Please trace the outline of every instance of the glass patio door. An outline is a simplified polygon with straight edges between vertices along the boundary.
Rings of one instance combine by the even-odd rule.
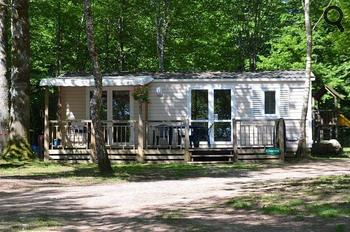
[[[222,145],[231,143],[231,116],[232,118],[231,109],[232,109],[231,104],[231,89],[214,89],[213,94],[213,105],[211,113],[213,114],[211,118],[211,123],[212,127],[211,132],[212,143],[215,145]]]
[[[232,120],[231,105],[231,89],[199,89],[197,90],[191,90],[191,126],[195,128],[200,128],[196,130],[199,131],[199,139],[201,146],[207,145],[208,139],[211,147],[216,147],[222,145],[226,145],[231,143]]]
[[[130,122],[129,123],[130,117],[130,92],[127,90],[112,90],[112,118],[113,122],[112,131],[112,144],[117,145],[127,145],[131,143],[133,136],[133,131]]]

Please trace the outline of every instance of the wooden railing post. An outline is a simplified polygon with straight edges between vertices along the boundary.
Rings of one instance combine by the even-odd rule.
[[[189,132],[189,122],[188,118],[185,122],[185,149],[184,156],[185,162],[190,162],[191,160],[191,155],[189,149],[190,145]]]
[[[233,136],[232,135],[233,139],[233,146],[234,160],[235,162],[238,158],[238,152],[237,145],[238,141],[237,136],[237,124],[236,124],[237,122],[234,118],[232,121],[233,128],[232,132]]]
[[[144,136],[145,138],[144,131],[144,125],[143,114],[144,112],[143,107],[143,103],[139,102],[139,107],[138,122],[137,137],[138,145],[137,160],[140,162],[144,162]]]
[[[90,150],[91,154],[90,152],[90,157],[91,161],[95,163],[96,162],[97,162],[96,145],[96,134],[95,129],[92,122],[90,122],[91,133]]]
[[[49,136],[50,131],[49,118],[49,93],[48,88],[45,88],[45,95],[44,100],[45,104],[44,115],[44,160],[47,161],[50,159],[49,152],[50,134]]]
[[[285,159],[286,141],[286,140],[285,122],[283,118],[280,118],[277,122],[277,137],[276,135],[277,144],[280,150],[280,160],[284,161]]]

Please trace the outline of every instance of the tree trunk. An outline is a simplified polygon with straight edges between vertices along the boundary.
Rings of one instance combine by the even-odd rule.
[[[91,113],[92,121],[95,131],[95,135],[94,133],[96,144],[95,148],[95,153],[97,157],[98,166],[101,173],[107,174],[113,172],[111,165],[105,146],[104,136],[102,127],[101,116],[102,90],[102,76],[99,65],[98,59],[98,55],[95,47],[93,31],[93,20],[92,15],[91,4],[90,0],[84,0],[84,10],[86,22],[87,44],[93,66],[93,72],[95,83],[94,91],[93,92],[93,96],[90,102],[91,108]]]
[[[61,55],[62,43],[62,36],[61,17],[61,1],[57,1],[57,5],[56,28],[56,76],[59,76],[61,73],[61,61],[62,53]]]
[[[11,138],[18,136],[27,140],[29,136],[28,134],[30,119],[30,106],[29,91],[30,87],[29,66],[30,59],[29,34],[29,21],[28,14],[29,0],[13,0],[12,15],[12,41],[13,39],[12,54],[11,87],[10,93],[11,97]]]
[[[29,32],[29,19],[28,14],[29,0],[12,0],[12,22],[11,26],[12,38],[12,66],[11,73],[10,104],[10,133],[9,140],[3,153],[4,159],[29,159],[34,158],[30,145],[29,140],[30,116],[30,99],[29,95],[30,89],[30,80],[29,71],[30,55]]]
[[[9,124],[9,105],[8,96],[9,92],[6,74],[7,73],[6,54],[6,47],[7,41],[5,19],[7,10],[6,9],[6,0],[0,0],[0,100],[0,154],[1,152],[1,148],[5,146],[5,139],[8,132]]]
[[[306,123],[308,111],[309,98],[311,85],[312,62],[311,58],[312,54],[312,34],[310,18],[310,0],[305,0],[304,3],[305,22],[306,38],[307,45],[306,60],[306,79],[305,84],[306,92],[304,97],[304,101],[303,105],[301,118],[300,123],[300,138],[298,143],[297,156],[298,159],[301,159],[305,157],[307,153],[306,140]]]
[[[170,6],[170,0],[160,0],[156,2],[156,6],[157,10],[155,20],[156,27],[157,49],[159,64],[159,71],[164,73],[165,69],[165,55],[166,39],[168,31],[169,22]]]
[[[118,70],[119,72],[123,72],[125,68],[125,58],[124,49],[125,31],[125,25],[124,18],[122,15],[118,18],[117,27],[118,41],[119,45],[118,56]]]

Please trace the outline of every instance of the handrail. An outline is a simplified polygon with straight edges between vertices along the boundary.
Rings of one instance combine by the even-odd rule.
[[[276,120],[270,119],[266,119],[258,120],[254,119],[248,120],[241,120],[237,119],[239,120],[234,120],[234,149],[241,147],[261,147],[274,146],[276,141]]]
[[[185,146],[185,129],[186,121],[182,120],[149,120],[145,122],[145,140],[147,148],[177,148],[183,149]]]
[[[92,123],[92,120],[88,120],[84,119],[80,120],[78,119],[75,119],[71,120],[49,120],[50,123],[62,123],[75,122],[88,123]],[[107,123],[105,122],[110,123],[136,123],[136,120],[102,120],[102,123]]]
[[[49,139],[50,143],[49,145],[51,149],[90,149],[93,142],[92,131],[93,129],[92,120],[84,120],[49,120]],[[105,137],[106,146],[115,147],[122,147],[120,148],[130,147],[135,148],[135,120],[103,120],[102,123],[103,133]]]

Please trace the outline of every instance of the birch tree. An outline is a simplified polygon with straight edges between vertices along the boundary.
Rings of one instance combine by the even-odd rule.
[[[165,57],[166,39],[168,32],[170,20],[170,8],[171,0],[157,0],[152,3],[155,5],[156,11],[155,24],[156,26],[157,50],[159,66],[159,71],[164,73],[165,69]]]
[[[95,149],[95,153],[97,157],[98,166],[101,173],[106,173],[104,174],[112,173],[112,169],[105,145],[104,137],[101,119],[102,87],[102,75],[100,69],[98,60],[98,56],[95,45],[93,31],[94,31],[93,20],[92,15],[91,4],[90,0],[84,0],[84,11],[86,22],[87,44],[89,52],[93,66],[93,73],[95,84],[93,92],[93,96],[90,102],[91,110],[91,114],[93,126],[96,132],[91,135],[95,137],[96,145],[93,149]]]
[[[4,145],[5,134],[7,134],[9,118],[9,113],[8,90],[8,85],[6,75],[7,71],[6,60],[6,35],[5,30],[6,32],[5,19],[6,9],[7,5],[6,4],[6,0],[0,0],[0,100],[0,150]]]
[[[304,98],[301,118],[300,123],[300,136],[298,144],[297,155],[298,159],[304,158],[307,152],[306,141],[306,123],[308,111],[309,98],[311,85],[312,63],[312,58],[311,60],[312,52],[312,31],[310,17],[310,0],[305,0],[303,5],[304,9],[305,24],[306,40],[307,45],[306,50],[306,61],[305,76],[306,74],[305,86],[306,90]]]

